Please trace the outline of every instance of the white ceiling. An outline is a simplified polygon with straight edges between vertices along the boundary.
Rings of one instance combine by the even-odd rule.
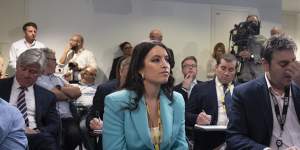
[[[300,0],[282,0],[282,10],[285,11],[292,12],[296,12],[300,13]]]

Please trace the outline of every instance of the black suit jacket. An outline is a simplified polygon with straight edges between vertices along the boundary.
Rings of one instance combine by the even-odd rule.
[[[250,81],[235,88],[233,92],[232,99],[232,106],[231,110],[229,114],[228,135],[227,140],[227,149],[262,149],[270,145],[273,127],[273,122],[272,105],[268,91],[266,80],[265,80],[264,76],[254,80]],[[292,95],[295,108],[299,123],[300,123],[300,89],[299,85],[292,84]]]
[[[98,86],[94,97],[93,100],[93,104],[91,107],[89,112],[87,116],[86,123],[87,128],[89,128],[89,124],[90,120],[91,120],[96,117],[100,117],[103,121],[104,106],[104,102],[105,96],[106,96],[116,91],[119,83],[118,80],[114,79]]]
[[[58,135],[60,123],[59,117],[56,108],[56,96],[52,93],[45,89],[37,85],[33,85],[35,98],[35,118],[37,126],[38,129],[42,132],[46,132],[50,133],[55,137],[59,136]],[[0,97],[9,102],[13,80],[15,78],[8,78],[6,79],[1,79],[0,82]]]
[[[198,84],[192,89],[191,95],[190,93],[190,98],[186,105],[186,126],[190,126],[193,127],[196,122],[198,114],[203,111],[212,116],[211,125],[216,125],[218,120],[218,103],[215,79],[208,81]],[[196,149],[204,150],[208,149],[212,149],[216,147],[225,142],[225,132],[216,132],[218,131],[210,132],[202,132],[198,130],[194,130],[194,141],[195,141],[194,145]],[[227,112],[230,110],[230,99],[225,99],[225,104]]]
[[[123,56],[121,56],[116,58],[113,60],[113,61],[110,73],[109,78],[109,80],[117,79],[116,78],[117,67],[120,60]]]
[[[177,85],[174,87],[174,91],[176,91],[180,93],[180,95],[181,93],[185,101],[186,104],[188,100],[188,93],[182,89],[182,81],[181,83]],[[204,82],[201,81],[197,80],[197,84],[200,84]]]

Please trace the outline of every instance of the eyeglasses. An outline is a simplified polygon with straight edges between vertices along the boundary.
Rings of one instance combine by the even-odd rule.
[[[193,68],[197,68],[197,65],[195,64],[189,65],[191,64],[186,64],[182,66],[184,67],[182,68],[191,68],[189,67]]]

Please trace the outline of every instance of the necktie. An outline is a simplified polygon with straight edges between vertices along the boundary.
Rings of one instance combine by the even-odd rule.
[[[225,104],[226,106],[226,101],[231,98],[230,88],[229,88],[228,84],[223,84],[224,99],[224,101],[222,102],[225,109],[226,109]]]
[[[19,87],[20,91],[21,90],[18,97],[17,102],[17,108],[19,109],[23,116],[25,123],[26,127],[30,126],[29,125],[29,122],[27,114],[27,108],[25,98],[25,91],[28,89],[25,87]]]

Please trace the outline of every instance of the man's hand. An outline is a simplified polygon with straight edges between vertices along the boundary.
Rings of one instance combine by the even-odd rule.
[[[211,115],[206,114],[204,111],[200,113],[199,114],[197,118],[196,123],[199,125],[209,125],[211,122]]]
[[[41,132],[37,129],[31,129],[27,127],[25,129],[25,133],[28,134],[37,134]]]
[[[103,125],[103,121],[99,118],[93,118],[90,122],[90,124],[89,125],[92,130],[97,130],[102,129]]]
[[[240,52],[239,51],[239,56],[246,60],[249,60],[251,58],[251,54],[248,50],[244,50]]]
[[[185,77],[182,83],[182,87],[187,90],[190,90],[191,85],[195,77],[196,76],[192,73],[188,73]]]
[[[71,50],[71,46],[69,42],[66,47],[64,49],[64,53],[66,54]]]
[[[290,63],[287,69],[287,73],[291,76],[293,81],[299,86],[300,86],[300,63],[299,61],[295,61],[295,62]]]

